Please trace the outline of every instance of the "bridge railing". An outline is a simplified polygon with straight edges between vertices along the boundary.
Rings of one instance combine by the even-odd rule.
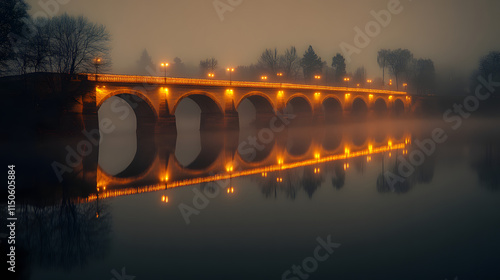
[[[226,87],[268,88],[283,89],[296,89],[322,91],[330,91],[370,93],[393,95],[405,95],[408,93],[401,91],[396,91],[376,89],[338,87],[313,85],[282,83],[260,82],[238,81],[216,80],[203,79],[185,78],[180,78],[144,76],[124,75],[100,74],[86,74],[89,81],[105,82],[110,83],[124,83],[147,84],[172,85],[190,85],[203,86]]]

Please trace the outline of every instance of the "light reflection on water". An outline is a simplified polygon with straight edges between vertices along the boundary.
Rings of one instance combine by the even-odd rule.
[[[383,174],[388,171],[396,173],[400,156],[407,158],[418,148],[414,142],[430,137],[432,129],[444,126],[440,121],[408,121],[337,126],[327,128],[291,129],[283,136],[277,136],[272,148],[264,151],[255,164],[241,161],[242,171],[263,166],[280,166],[279,157],[283,159],[283,165],[304,162],[309,163],[293,168],[279,168],[247,176],[234,177],[221,183],[211,182],[133,195],[96,200],[78,205],[68,201],[65,207],[48,207],[24,213],[27,220],[55,221],[58,213],[79,213],[71,219],[70,215],[53,227],[33,227],[22,239],[29,252],[36,252],[35,258],[30,259],[32,279],[79,279],[112,278],[111,270],[126,267],[127,273],[139,279],[155,279],[159,276],[175,279],[281,279],[283,272],[312,254],[318,237],[332,236],[332,242],[343,244],[311,275],[311,279],[449,279],[483,279],[500,276],[496,268],[500,246],[496,240],[500,233],[500,196],[499,190],[500,158],[498,122],[477,120],[457,132],[447,131],[449,138],[401,183],[391,185],[384,181]],[[221,164],[197,165],[185,172],[170,173],[168,182],[148,181],[160,185],[214,174],[227,174],[225,156],[238,157],[238,152],[225,142],[220,146],[202,138],[227,140],[226,135],[198,135],[200,142],[179,141],[174,146],[158,145],[158,154],[167,169],[182,157],[219,160]],[[370,145],[372,153],[329,161],[317,160],[332,155],[370,151]],[[61,250],[72,252],[63,263],[44,256],[56,254]],[[189,216],[189,226],[179,209],[181,203],[198,211]],[[405,146],[376,153],[372,150],[390,145]],[[201,150],[197,157],[179,150]],[[212,151],[215,144],[218,156],[203,152],[204,148]],[[51,243],[39,241],[38,236],[50,237]],[[249,136],[240,132],[239,144]],[[107,186],[118,191],[124,186]],[[178,135],[178,139],[188,139],[188,135]],[[140,186],[125,186],[125,189],[136,189]],[[66,233],[58,237],[59,228]],[[198,193],[208,196],[200,200]]]

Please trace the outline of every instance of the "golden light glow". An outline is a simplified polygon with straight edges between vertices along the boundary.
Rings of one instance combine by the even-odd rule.
[[[372,100],[374,96],[372,95],[374,94],[369,94],[369,99]]]
[[[232,164],[230,164],[226,166],[226,171],[229,172],[233,172],[233,168],[234,168]]]
[[[234,93],[233,89],[227,89],[226,92],[227,95],[233,95]]]
[[[373,152],[373,145],[369,144],[368,149],[370,154],[371,153]]]
[[[236,70],[233,68],[227,68],[226,71],[233,72]]]
[[[350,150],[347,146],[345,149],[345,154],[347,154],[347,156],[350,152]]]
[[[283,88],[304,90],[317,91],[328,91],[345,92],[345,87],[337,87],[313,85],[297,84],[286,84],[266,82],[233,81],[231,85],[236,87],[257,88],[274,88],[278,89]],[[122,75],[99,74],[98,78],[99,82],[116,83],[153,84],[165,84],[165,77],[159,77],[144,76]],[[228,86],[229,82],[224,80],[199,79],[183,78],[169,78],[168,83],[179,85],[204,86],[210,86],[223,87]],[[407,93],[403,91],[396,91],[375,89],[357,88],[350,88],[350,91],[365,94],[373,93],[373,94],[396,95],[407,95]],[[88,81],[96,81],[96,77],[94,73],[86,73]]]
[[[319,174],[320,172],[320,168],[315,168],[314,170],[314,174]]]
[[[372,81],[373,80],[369,79],[368,78],[367,83],[372,83]]]
[[[344,163],[344,170],[347,170],[349,167],[349,163]]]
[[[376,154],[381,154],[392,151],[405,149],[406,145],[403,141],[402,143],[392,143],[391,147],[387,146],[373,147],[370,149],[355,151],[350,151],[349,154],[343,153],[321,157],[320,159],[310,159],[302,161],[284,164],[282,157],[278,159],[279,165],[273,165],[244,170],[240,171],[236,171],[230,174],[218,174],[204,177],[200,177],[181,180],[168,183],[162,183],[153,185],[138,187],[132,187],[120,189],[112,189],[101,192],[98,194],[92,194],[86,198],[76,200],[80,203],[95,201],[99,196],[99,199],[104,199],[114,197],[123,196],[160,191],[169,188],[173,188],[198,184],[211,182],[252,175],[265,173],[277,171],[291,169],[304,166],[310,166],[315,164],[341,160],[346,160],[350,158],[354,158]],[[99,179],[97,183],[100,186],[104,186],[103,179]],[[344,163],[344,170],[349,167],[349,163]],[[278,177],[277,182],[282,182],[284,178]],[[406,138],[406,142],[409,142],[409,138]]]
[[[96,218],[99,218],[99,214],[100,213],[96,212]]]
[[[266,76],[261,76],[261,80],[266,80],[269,78]]]
[[[387,98],[390,100],[392,100],[393,96],[392,95]]]
[[[390,85],[392,85],[392,79],[390,79],[389,84]]]
[[[284,91],[278,91],[278,98],[282,98],[284,95]]]
[[[320,159],[320,153],[315,153],[314,157],[315,155],[315,159]]]
[[[314,78],[317,79],[321,79],[321,76],[319,75],[315,75]]]
[[[169,199],[168,196],[163,195],[161,198],[161,201],[165,203],[168,203]]]
[[[277,76],[283,76],[283,73],[279,72],[278,74],[277,72]]]
[[[392,147],[392,142],[390,139],[388,142],[388,146],[391,147]]]
[[[370,162],[371,160],[371,156],[367,156],[367,162]]]
[[[167,67],[170,65],[167,63],[161,63],[161,67]]]
[[[262,172],[261,176],[262,174],[262,177],[267,177],[267,172]]]
[[[234,187],[228,187],[227,189],[227,193],[230,194],[234,193]]]
[[[389,153],[389,157],[392,157],[392,153],[390,151]]]
[[[403,83],[403,87],[407,87],[408,84],[407,83]]]
[[[215,74],[213,73],[208,73],[208,77],[211,78],[215,77]]]
[[[349,77],[345,77],[344,80],[345,81],[350,81],[350,78]]]
[[[279,177],[277,177],[277,182],[283,182],[283,178]]]
[[[360,87],[360,84],[359,83],[355,86]]]
[[[314,95],[317,100],[320,96],[322,94],[319,92],[315,92]]]
[[[345,96],[346,101],[348,98],[349,100],[350,94],[350,93],[346,93]]]

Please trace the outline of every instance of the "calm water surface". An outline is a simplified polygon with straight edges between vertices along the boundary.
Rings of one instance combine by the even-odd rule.
[[[272,170],[247,176],[236,176],[216,182],[189,185],[144,193],[103,198],[75,205],[70,203],[41,207],[24,207],[22,245],[30,253],[27,260],[31,279],[116,279],[124,272],[139,279],[456,279],[499,279],[500,225],[500,137],[498,120],[469,120],[457,131],[449,130],[450,125],[438,120],[400,121],[286,130],[253,156],[254,161],[233,169],[233,173],[263,166],[287,166],[281,170]],[[168,163],[176,162],[182,172],[182,180],[229,173],[223,170],[215,172],[209,169],[227,152],[227,135],[202,135],[190,132],[180,132],[174,146],[158,145],[157,149],[169,149]],[[104,170],[115,174],[129,165],[135,152],[142,152],[133,140],[123,140],[125,136],[108,138],[101,146],[99,160]],[[426,156],[416,144],[429,137],[436,126],[444,129],[448,139]],[[397,171],[402,161],[410,162],[411,156],[417,164],[407,177]],[[247,128],[237,136],[239,145],[260,130]],[[322,247],[318,239],[338,244],[330,253]],[[392,184],[389,173],[401,179]],[[135,188],[128,186],[113,186],[115,190]],[[169,174],[169,183],[176,181],[176,174]],[[424,155],[423,163],[414,152]],[[244,163],[245,155],[235,153]],[[373,153],[355,155],[361,150]],[[329,155],[337,160],[325,160]],[[225,145],[217,144],[221,138]],[[343,159],[337,156],[350,154]],[[316,260],[318,253],[323,260]],[[288,166],[299,162],[297,167]]]

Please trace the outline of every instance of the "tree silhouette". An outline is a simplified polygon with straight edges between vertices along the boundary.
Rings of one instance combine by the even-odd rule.
[[[26,20],[28,19],[28,15],[27,11],[28,7],[24,0],[2,0],[0,3],[0,74],[8,70],[8,61],[15,59],[16,49],[15,49],[17,45],[26,39],[26,37],[23,33],[23,29],[26,25]]]
[[[337,53],[332,59],[332,66],[334,70],[335,82],[336,83],[341,83],[346,74],[346,67],[345,58],[339,53]]]
[[[314,75],[316,74],[320,74],[322,70],[323,64],[321,58],[317,55],[312,47],[313,46],[309,46],[308,50],[305,52],[301,61],[301,65],[303,69],[304,78],[306,82],[311,82]]]
[[[391,50],[386,49],[382,49],[378,51],[377,58],[377,62],[380,68],[382,68],[383,74],[382,81],[384,87],[385,85],[385,70],[387,66],[387,62],[390,51]]]
[[[261,55],[259,59],[259,66],[261,67],[271,75],[275,75],[278,72],[280,60],[277,49],[275,48],[274,50],[270,49],[266,49]]]
[[[151,71],[156,68],[155,67],[151,57],[148,52],[147,49],[144,49],[139,59],[136,63],[136,68],[137,70],[135,71],[137,75],[152,75]]]
[[[396,79],[396,86],[399,90],[399,79],[401,74],[406,72],[409,64],[413,58],[412,54],[409,50],[405,49],[397,49],[389,52],[387,59],[387,65],[391,73]]]
[[[204,60],[200,61],[200,63],[199,65],[203,76],[207,75],[209,73],[213,73],[217,67],[218,63],[218,62],[215,58],[211,57],[213,58],[208,58]]]
[[[297,54],[296,48],[293,46],[289,47],[291,48],[285,50],[285,54],[279,58],[281,58],[280,62],[281,66],[281,67],[287,80],[292,81],[293,81],[297,78],[299,70],[300,64],[300,60]]]

